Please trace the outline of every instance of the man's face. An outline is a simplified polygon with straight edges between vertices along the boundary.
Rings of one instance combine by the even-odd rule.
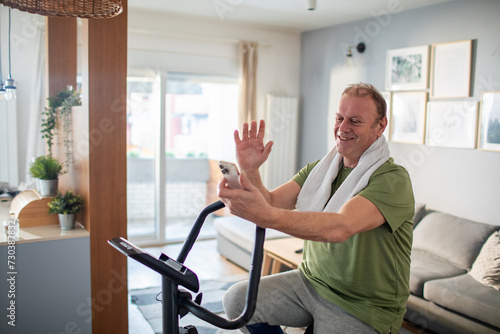
[[[338,111],[335,118],[334,130],[337,150],[344,158],[344,166],[352,168],[357,165],[360,157],[376,140],[377,138],[381,136],[387,124],[387,118],[380,119],[374,101],[368,96],[360,97],[343,96],[340,101]]]

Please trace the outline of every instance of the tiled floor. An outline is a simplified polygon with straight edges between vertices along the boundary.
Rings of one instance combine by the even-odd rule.
[[[129,302],[129,334],[155,334],[152,328],[148,322],[144,318],[139,310],[137,306]]]

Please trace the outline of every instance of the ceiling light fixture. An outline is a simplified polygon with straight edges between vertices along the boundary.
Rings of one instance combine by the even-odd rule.
[[[47,16],[75,17],[84,18],[110,18],[118,15],[124,10],[120,0],[61,0],[57,1],[37,0],[0,0],[0,4],[27,12]]]
[[[317,1],[315,0],[308,0],[308,10],[311,11],[316,9],[316,5]]]

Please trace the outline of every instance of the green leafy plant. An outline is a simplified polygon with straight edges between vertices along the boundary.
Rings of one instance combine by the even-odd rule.
[[[29,170],[31,176],[38,179],[45,180],[52,180],[57,179],[59,175],[63,174],[62,165],[56,159],[51,157],[47,155],[48,156],[41,156],[35,159],[31,164]]]
[[[72,102],[69,104],[73,105],[77,105],[81,104],[81,101],[79,92],[72,89],[73,88],[69,88],[58,92],[55,96],[52,96],[48,98],[47,99],[49,103],[49,108],[57,108],[62,106],[67,102]]]
[[[63,138],[63,142],[66,149],[65,155],[66,159],[65,164],[68,169],[72,164],[72,143],[71,139],[72,135],[71,116],[72,107],[74,106],[81,105],[81,101],[80,92],[72,89],[67,89],[57,93],[56,95],[48,98],[49,106],[41,113],[44,117],[41,126],[42,139],[46,139],[48,151],[48,155],[52,157],[52,148],[54,144],[54,137],[56,133],[57,125],[60,117],[62,122]]]
[[[41,128],[42,138],[46,140],[48,151],[48,155],[52,157],[52,149],[55,132],[57,125],[57,110],[54,108],[45,108],[44,112],[41,113],[44,117],[42,121]]]
[[[70,191],[68,191],[64,194],[58,192],[57,196],[51,201],[47,205],[49,208],[49,214],[75,214],[79,212],[83,208],[84,202],[83,198],[81,196],[74,194]]]

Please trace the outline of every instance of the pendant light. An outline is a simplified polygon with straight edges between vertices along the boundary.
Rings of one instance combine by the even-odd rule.
[[[8,58],[9,74],[8,78],[5,82],[4,87],[5,91],[4,96],[5,100],[10,101],[16,99],[16,88],[14,82],[12,78],[11,69],[11,8],[9,8],[8,32]]]
[[[5,89],[3,81],[2,67],[1,54],[2,56],[1,45],[1,29],[0,30],[0,100],[4,100],[5,98]],[[0,15],[1,17],[1,13],[0,11]],[[0,24],[0,29],[1,27],[1,25]]]
[[[47,16],[73,17],[88,18],[110,18],[118,15],[124,10],[120,0],[51,0],[0,0],[0,4],[26,12]]]

